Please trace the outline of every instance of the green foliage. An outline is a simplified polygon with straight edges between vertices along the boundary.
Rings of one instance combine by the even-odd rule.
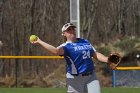
[[[100,47],[96,49],[99,51],[99,52],[105,54],[103,55],[107,55],[111,52],[110,51],[109,47],[105,47],[107,46],[103,47]]]
[[[140,42],[140,39],[133,38],[135,39],[127,38],[129,39],[124,39],[118,42],[114,43],[114,47],[120,48],[120,50],[125,52],[126,53],[133,51],[134,51],[137,49],[135,48],[136,44]]]
[[[131,52],[140,50],[140,38],[125,38],[121,40],[117,40],[107,44],[102,43],[102,44],[97,47],[97,50],[102,53],[104,54],[108,54],[112,51],[123,52],[127,53],[126,54]]]
[[[117,40],[110,43],[105,44],[103,43],[99,46],[97,47],[97,51],[98,51],[104,54],[104,55],[108,55],[112,52],[117,52],[121,54],[123,56],[122,61],[120,65],[123,66],[139,66],[138,62],[137,61],[136,55],[139,54],[140,54],[140,38],[130,37],[132,38],[128,37],[126,38],[121,39],[123,40]],[[106,68],[106,66],[103,67]]]

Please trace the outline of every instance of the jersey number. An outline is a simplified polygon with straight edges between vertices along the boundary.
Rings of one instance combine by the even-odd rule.
[[[89,50],[87,51],[83,51],[82,53],[83,55],[83,59],[90,58],[90,51]]]

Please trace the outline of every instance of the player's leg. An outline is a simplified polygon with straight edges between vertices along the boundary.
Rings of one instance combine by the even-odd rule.
[[[84,81],[83,83],[82,77],[78,76],[72,76],[71,74],[67,73],[66,77],[67,75],[67,89],[68,87],[67,93],[84,93]]]
[[[87,89],[88,93],[101,93],[101,90],[99,81],[96,76],[95,72],[92,72],[94,73],[90,76],[89,77],[87,84]]]
[[[98,80],[95,80],[87,84],[87,89],[88,93],[101,93],[100,89],[100,85]]]

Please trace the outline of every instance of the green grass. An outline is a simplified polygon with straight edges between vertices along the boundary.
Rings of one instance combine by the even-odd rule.
[[[64,88],[0,88],[0,93],[66,93],[66,89]]]
[[[140,93],[140,88],[103,88],[102,91],[102,93]]]
[[[66,88],[0,88],[0,93],[67,93],[66,90]],[[102,93],[140,93],[140,88],[110,88],[106,87],[108,88],[102,88]]]

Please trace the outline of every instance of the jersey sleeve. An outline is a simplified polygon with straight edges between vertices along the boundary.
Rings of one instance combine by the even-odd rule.
[[[60,45],[56,48],[63,48],[64,52],[64,54],[59,56],[66,56],[68,54],[67,51],[66,47],[66,43],[64,43]]]
[[[60,48],[66,45],[65,43],[62,44],[57,47],[58,48]]]
[[[96,52],[96,50],[93,46],[93,51]]]

